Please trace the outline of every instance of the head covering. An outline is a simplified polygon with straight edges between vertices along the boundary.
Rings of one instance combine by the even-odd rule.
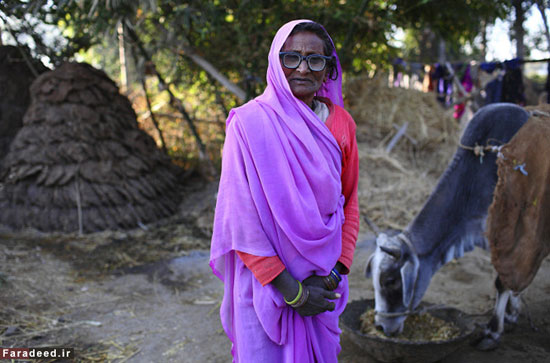
[[[235,288],[252,275],[246,268],[238,268],[243,263],[235,256],[235,250],[259,256],[278,256],[291,274],[300,281],[313,274],[328,275],[341,254],[343,211],[344,198],[341,193],[341,151],[328,128],[305,103],[293,95],[280,63],[279,52],[294,26],[310,20],[297,20],[285,24],[277,33],[271,45],[267,75],[267,87],[262,95],[242,106],[231,111],[228,118],[211,248],[210,264],[214,273],[225,283],[225,292],[221,310],[222,323],[231,341],[236,319]],[[252,278],[252,288],[245,293],[240,290],[238,299],[249,298],[253,300],[255,312],[270,340],[283,345],[292,330],[293,320],[302,318],[285,304],[280,293],[270,285],[263,287]],[[338,317],[347,301],[347,282],[340,285],[344,296],[336,302],[336,311],[320,314],[318,320],[328,327],[326,331],[338,332]],[[336,105],[342,105],[340,65],[335,51],[338,79],[326,81],[318,95],[329,98]]]
[[[290,98],[295,99],[280,65],[280,58],[279,53],[288,37],[296,25],[306,22],[311,22],[311,20],[302,19],[289,22],[279,29],[274,38],[271,46],[268,59],[269,63],[267,74],[267,87],[260,99],[274,97],[273,93],[277,93],[279,97]],[[329,36],[333,46],[333,51],[332,55],[336,61],[336,68],[338,72],[337,80],[327,79],[317,93],[317,96],[329,98],[333,104],[343,107],[342,88],[342,74],[341,67],[334,44]]]

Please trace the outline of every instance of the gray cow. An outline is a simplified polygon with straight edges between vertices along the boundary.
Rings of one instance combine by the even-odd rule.
[[[426,291],[432,277],[439,268],[454,258],[459,258],[476,246],[487,249],[489,244],[484,236],[485,224],[497,179],[496,153],[486,153],[482,160],[470,150],[459,147],[449,165],[422,209],[406,229],[396,236],[379,235],[376,242],[377,248],[367,263],[366,276],[372,278],[375,294],[376,325],[382,328],[386,336],[401,332],[406,316],[417,307]],[[519,106],[501,103],[489,105],[479,110],[471,120],[461,139],[461,144],[468,146],[493,144],[497,146],[508,142],[527,120],[530,114]],[[498,292],[494,315],[486,330],[485,337],[478,346],[482,350],[496,347],[503,329],[504,317],[513,322],[517,320],[519,313],[519,297],[503,288],[497,276],[495,283]]]

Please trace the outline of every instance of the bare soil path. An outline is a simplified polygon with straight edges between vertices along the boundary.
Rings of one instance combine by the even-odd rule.
[[[0,235],[0,347],[68,346],[76,349],[79,362],[231,362],[230,345],[220,325],[218,313],[223,287],[207,266],[208,248],[192,248],[178,252],[177,256],[141,263],[129,246],[146,238],[149,244],[156,237],[143,233],[108,233],[84,237],[65,235],[56,236],[28,232],[19,234],[4,233]],[[515,330],[506,333],[499,348],[491,352],[479,352],[468,346],[441,361],[445,363],[474,362],[514,362],[531,363],[550,362],[550,262],[547,258],[543,263],[536,279],[523,295],[527,306]],[[443,267],[436,275],[425,297],[426,301],[453,306],[473,315],[491,310],[495,293],[492,284],[494,273],[486,251],[477,250]],[[363,277],[363,267],[373,247],[372,236],[362,235],[356,251],[355,264],[350,277],[351,299],[373,298],[371,282]],[[346,337],[342,336],[342,352],[339,358],[340,362],[373,362]],[[127,257],[131,263],[119,268],[109,270],[104,268],[109,255],[118,262]],[[197,238],[188,245],[200,245],[209,241]],[[81,247],[89,244],[90,239],[101,240],[95,247]],[[531,329],[526,311],[539,331]]]

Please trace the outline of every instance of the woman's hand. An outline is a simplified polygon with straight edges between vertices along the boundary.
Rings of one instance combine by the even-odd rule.
[[[306,286],[313,286],[325,289],[327,289],[326,285],[324,281],[324,276],[312,275],[311,276],[305,279],[302,283]]]
[[[326,278],[332,278],[332,275],[324,276],[319,276],[314,274],[304,280],[302,284],[309,286],[313,286],[321,288],[332,291],[338,286],[339,280],[334,282],[335,285],[332,289],[330,281],[327,283]],[[343,269],[343,265],[338,261],[334,268],[338,272],[336,273],[341,273]]]
[[[326,311],[333,311],[335,307],[335,303],[326,299],[334,300],[340,298],[340,294],[332,292],[327,286],[326,280],[327,276],[312,275],[302,282],[303,286],[309,290],[309,297],[306,303],[301,307],[295,309],[301,316],[310,316],[319,314]]]
[[[327,290],[322,279],[322,277],[314,275],[306,279],[302,285],[304,290],[309,290],[309,295],[304,305],[303,305],[294,309],[302,316],[311,316],[319,314],[326,311],[333,311],[335,308],[335,303],[326,299],[334,300],[340,298],[341,294]],[[289,272],[285,269],[282,273],[277,276],[271,283],[282,294],[286,301],[292,301],[299,294],[299,283],[293,278]],[[307,280],[313,284],[311,286],[306,283]]]
[[[302,316],[313,316],[322,313],[326,311],[333,311],[335,308],[335,303],[326,299],[334,300],[339,298],[342,296],[340,294],[327,290],[323,287],[319,287],[310,285],[306,285],[304,280],[304,289],[309,289],[309,297],[304,305],[294,309]]]

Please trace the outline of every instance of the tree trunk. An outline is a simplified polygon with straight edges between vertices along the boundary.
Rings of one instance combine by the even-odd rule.
[[[356,22],[352,20],[349,24],[348,30],[344,41],[344,45],[339,52],[343,55],[339,58],[342,65],[347,67],[347,65],[351,64],[352,58],[352,48],[351,44],[353,36],[355,32],[356,26]],[[363,0],[356,14],[360,17],[363,16],[369,3],[369,0]]]
[[[439,59],[439,38],[433,31],[430,27],[426,27],[421,31],[418,32],[418,43],[419,61],[428,64],[432,63],[434,59]]]
[[[441,64],[445,64],[446,60],[446,56],[445,51],[446,53],[446,47],[445,40],[440,37],[439,36],[438,53],[438,62]]]
[[[544,5],[542,0],[537,0],[536,2],[537,6],[542,18],[544,26],[544,31],[547,43],[547,50],[550,50],[550,32],[548,24],[548,20],[545,13],[545,5]]]
[[[539,11],[543,20],[545,36],[547,41],[547,51],[550,50],[550,33],[548,24],[548,20],[546,16],[545,11],[546,7],[543,0],[537,0],[536,3]],[[547,77],[545,86],[546,94],[546,103],[550,103],[550,62],[548,62],[547,67]]]
[[[487,35],[487,22],[483,19],[481,26],[481,50],[480,48],[481,54],[481,59],[482,61],[486,61],[487,55],[487,46],[488,42]]]
[[[119,61],[120,63],[120,79],[121,89],[122,93],[126,93],[128,90],[128,71],[126,59],[126,50],[124,36],[124,31],[123,18],[119,23],[117,28],[118,38]]]
[[[513,26],[514,34],[516,42],[516,57],[524,59],[524,41],[525,31],[523,27],[523,24],[525,20],[525,12],[522,6],[523,0],[513,0],[513,5],[515,12],[515,20]]]

